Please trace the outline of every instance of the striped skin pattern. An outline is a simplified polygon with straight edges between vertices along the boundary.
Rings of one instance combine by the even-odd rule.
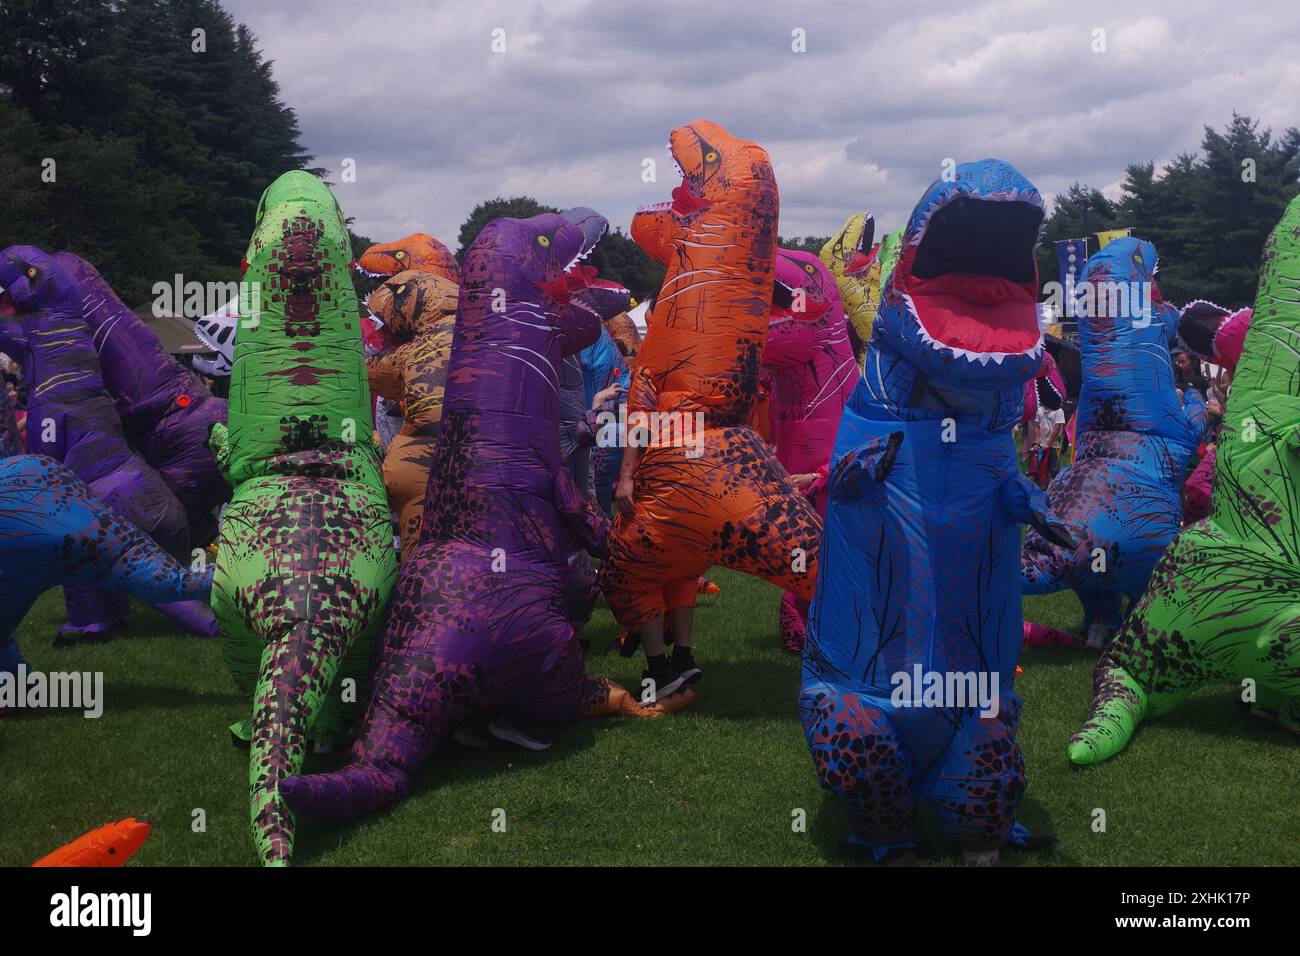
[[[353,819],[405,798],[415,774],[456,727],[471,717],[523,719],[554,734],[581,717],[619,712],[653,718],[661,711],[639,707],[621,687],[587,676],[565,602],[566,532],[572,531],[590,552],[603,555],[606,522],[561,465],[559,371],[561,359],[596,340],[598,315],[574,299],[564,271],[582,250],[582,230],[556,214],[497,220],[486,225],[465,255],[456,326],[443,410],[427,489],[419,543],[400,571],[363,722],[346,767],[337,772],[293,778],[282,787],[289,804],[302,815],[333,821]]]
[[[884,288],[864,367],[841,420],[830,467],[830,494],[817,588],[808,619],[799,713],[821,784],[841,798],[852,822],[852,842],[869,848],[877,859],[914,845],[917,799],[928,801],[943,832],[965,850],[993,851],[1015,838],[1015,812],[1026,785],[1016,733],[1021,704],[1013,686],[1022,632],[1018,570],[1020,523],[1048,521],[1043,494],[1020,474],[1011,430],[1022,414],[1024,386],[1038,370],[1044,348],[1036,317],[1037,274],[1032,257],[1045,212],[1039,192],[1007,163],[987,160],[956,166],[953,177],[933,183],[912,214],[901,242],[900,257]],[[916,668],[939,675],[980,674],[999,691],[996,712],[983,716],[974,701],[945,699],[914,707],[910,693],[895,701],[895,678]]]
[[[82,309],[87,293],[66,263],[32,246],[15,246],[0,252],[0,283],[17,312],[0,323],[0,348],[21,362],[28,398],[27,447],[31,453],[53,457],[88,485],[93,496],[154,539],[169,555],[187,562],[190,557],[188,528],[184,509],[157,472],[131,448],[111,396],[107,393],[90,329],[83,318]],[[70,622],[62,631],[92,636],[104,633],[126,617],[129,607],[126,595],[79,586],[65,588]],[[216,631],[212,615],[200,602],[159,607],[186,628],[207,637]]]
[[[81,314],[90,330],[100,360],[105,386],[115,402],[128,442],[162,478],[185,509],[192,547],[208,541],[215,531],[215,511],[231,494],[206,443],[211,424],[226,421],[226,401],[210,395],[196,374],[167,353],[155,333],[124,304],[94,266],[74,254],[59,251],[55,256],[76,278],[83,292]]]
[[[1222,679],[1243,682],[1243,699],[1253,700],[1255,712],[1300,730],[1300,536],[1295,495],[1300,473],[1300,343],[1300,200],[1293,199],[1265,245],[1256,300],[1219,435],[1210,516],[1180,534],[1157,563],[1148,588],[1102,656],[1095,671],[1093,713],[1067,749],[1074,764],[1100,763],[1124,749],[1142,719],[1168,713],[1197,688]]]
[[[1089,258],[1079,288],[1095,292],[1095,308],[1082,308],[1078,321],[1083,380],[1077,415],[1075,460],[1052,480],[1046,492],[1052,511],[1070,530],[1079,546],[1068,550],[1046,542],[1032,529],[1026,536],[1022,558],[1022,582],[1025,594],[1043,594],[1074,587],[1090,620],[1101,619],[1111,628],[1119,626],[1121,598],[1135,602],[1142,594],[1159,557],[1178,532],[1182,519],[1181,485],[1205,427],[1204,398],[1191,389],[1178,399],[1169,349],[1177,330],[1178,312],[1160,299],[1155,277],[1156,251],[1150,243],[1121,237]],[[1152,291],[1149,312],[1142,305],[1144,288]]]
[[[824,263],[810,253],[780,249],[776,256],[775,281],[791,293],[792,301],[790,309],[773,305],[763,352],[763,366],[772,379],[770,422],[778,460],[791,475],[814,474],[820,476],[804,491],[820,515],[824,516],[827,502],[826,478],[841,414],[859,375],[835,278]],[[789,590],[782,598],[778,621],[781,644],[794,653],[802,652],[808,602]]]
[[[684,176],[671,201],[639,212],[632,221],[633,239],[668,269],[632,374],[627,403],[629,414],[684,414],[693,428],[696,412],[703,415],[704,431],[696,448],[669,435],[642,450],[634,477],[635,515],[616,517],[608,561],[600,569],[600,584],[613,613],[621,625],[632,628],[672,609],[695,604],[696,578],[715,564],[753,574],[806,599],[811,597],[822,526],[814,508],[794,487],[773,451],[748,422],[757,391],[763,345],[768,329],[779,205],[777,187],[766,151],[708,121],[699,120],[670,133],[670,149]]]
[[[294,171],[282,175],[264,191],[248,252],[245,282],[258,283],[257,312],[240,315],[232,371],[228,427],[215,426],[210,440],[218,462],[236,492],[220,526],[212,603],[220,621],[224,657],[239,688],[252,696],[249,784],[252,835],[263,865],[288,865],[293,853],[294,820],[280,796],[281,782],[301,768],[308,737],[329,741],[345,732],[349,684],[364,682],[396,571],[390,518],[372,426],[355,294],[347,269],[348,240],[341,211],[328,189],[309,173]]]

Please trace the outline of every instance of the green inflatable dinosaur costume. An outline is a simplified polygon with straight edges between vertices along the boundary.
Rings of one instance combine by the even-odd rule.
[[[220,622],[224,658],[241,690],[252,695],[252,721],[232,728],[237,736],[250,737],[250,796],[253,836],[264,865],[286,865],[292,853],[293,818],[279,797],[279,782],[300,771],[308,739],[330,740],[346,729],[346,705],[357,701],[396,572],[396,556],[378,449],[373,444],[370,396],[362,352],[358,306],[348,270],[349,244],[341,210],[331,192],[311,174],[294,170],[279,177],[262,195],[243,282],[257,285],[255,294],[241,297],[230,390],[228,426],[214,425],[209,442],[221,470],[236,492],[221,521],[211,602]],[[244,315],[244,299],[258,302],[258,311]]]
[[[1300,473],[1300,197],[1293,199],[1265,246],[1254,313],[1235,375],[1219,439],[1211,516],[1180,534],[1157,563],[1147,589],[1100,660],[1095,673],[1093,715],[1069,745],[1069,759],[1076,764],[1100,763],[1122,750],[1143,717],[1167,714],[1196,688],[1215,681],[1239,680],[1255,712],[1300,733],[1300,512],[1295,495]]]

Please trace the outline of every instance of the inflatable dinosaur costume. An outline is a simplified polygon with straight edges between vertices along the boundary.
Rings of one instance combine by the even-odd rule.
[[[771,430],[780,462],[792,476],[814,475],[812,483],[803,490],[820,515],[826,514],[826,479],[840,417],[859,375],[835,278],[825,264],[810,253],[780,249],[776,256],[775,280],[789,305],[773,304],[762,362],[772,379]],[[795,653],[802,653],[808,601],[787,590],[780,605],[779,631],[783,647]]]
[[[435,442],[441,420],[443,398],[455,322],[458,286],[438,273],[411,270],[399,273],[376,288],[368,299],[369,308],[384,324],[384,328],[398,339],[398,343],[365,358],[370,387],[378,395],[400,402],[403,416],[402,430],[392,439],[384,456],[383,473],[390,509],[398,517],[403,561],[409,556],[417,542],[424,495]]]
[[[206,599],[211,585],[211,569],[193,571],[172,559],[153,540],[96,498],[72,472],[49,457],[23,454],[6,391],[0,387],[0,673],[16,674],[23,659],[14,640],[15,631],[39,596],[49,587],[71,582],[112,590],[158,604]]]
[[[600,569],[600,584],[613,614],[624,627],[635,627],[673,609],[695,604],[698,577],[715,564],[754,574],[807,600],[812,594],[822,524],[813,507],[795,488],[771,448],[748,423],[755,398],[771,303],[779,197],[767,152],[708,121],[699,120],[670,133],[670,152],[683,171],[682,184],[673,191],[673,200],[639,212],[632,221],[633,239],[668,269],[634,368],[628,396],[629,441],[644,444],[635,469],[635,515],[616,518],[607,560]]]
[[[87,294],[65,262],[32,246],[13,246],[0,253],[0,285],[17,312],[0,320],[0,349],[21,362],[28,396],[27,445],[30,452],[54,458],[89,486],[92,495],[156,541],[168,554],[187,563],[190,558],[188,526],[183,508],[156,471],[130,448],[111,397],[107,393],[90,331],[81,315]],[[96,639],[125,618],[129,608],[127,595],[71,585],[65,589],[70,623],[60,632]],[[209,610],[199,601],[157,606],[187,629],[206,637],[215,634],[215,622]]]
[[[308,173],[294,170],[279,177],[262,195],[243,280],[257,285],[257,311],[240,315],[233,364],[228,427],[214,426],[211,443],[219,465],[236,492],[221,521],[212,602],[220,620],[225,660],[241,690],[253,696],[252,724],[235,732],[250,735],[250,809],[254,839],[263,864],[287,865],[293,848],[293,819],[280,798],[281,781],[300,769],[308,737],[327,738],[344,730],[345,678],[361,683],[368,672],[373,636],[381,623],[396,569],[389,512],[372,433],[370,401],[362,355],[357,303],[348,270],[348,239],[341,211],[327,187]]]
[[[206,444],[211,424],[226,421],[226,402],[211,395],[196,375],[167,353],[154,331],[122,303],[108,283],[91,264],[71,253],[61,252],[55,256],[77,278],[83,293],[81,313],[91,332],[109,394],[113,396],[128,442],[159,474],[186,510],[192,547],[208,541],[215,532],[217,506],[229,499],[230,492]]]
[[[392,242],[375,244],[367,248],[352,265],[357,271],[371,278],[380,279],[390,278],[404,271],[428,272],[437,275],[456,285],[460,283],[460,269],[454,257],[444,244],[427,234],[417,232]]]
[[[342,822],[405,798],[413,775],[455,728],[472,717],[525,720],[554,732],[580,717],[616,712],[655,717],[662,711],[642,708],[620,687],[588,676],[564,606],[565,530],[573,529],[592,553],[603,554],[604,520],[560,465],[558,370],[561,358],[593,342],[600,324],[595,313],[572,300],[565,273],[583,247],[581,229],[556,214],[523,219],[496,219],[484,228],[465,255],[455,338],[419,544],[402,566],[364,720],[346,768],[334,773],[290,779],[282,788],[291,807],[310,816]]]
[[[871,328],[878,306],[881,287],[879,247],[874,244],[875,218],[868,212],[859,212],[848,217],[838,233],[827,242],[820,251],[820,258],[836,280],[854,354],[861,360],[871,336]]]
[[[1067,550],[1045,541],[1031,530],[1025,538],[1022,560],[1022,581],[1025,594],[1044,594],[1073,587],[1084,607],[1091,645],[1099,647],[1121,620],[1121,596],[1134,602],[1141,596],[1157,560],[1182,525],[1181,487],[1205,426],[1204,399],[1193,390],[1177,396],[1169,350],[1177,329],[1178,312],[1161,299],[1155,278],[1156,252],[1151,243],[1120,237],[1089,258],[1079,285],[1078,336],[1084,378],[1078,406],[1075,460],[1051,481],[1046,494],[1052,511],[1080,544]]]
[[[799,711],[821,784],[842,798],[852,821],[849,849],[882,861],[905,859],[913,853],[917,798],[931,804],[941,830],[969,854],[989,855],[1005,844],[1029,842],[1014,816],[1026,785],[1016,735],[1021,703],[1013,687],[1023,631],[1018,567],[1021,523],[1050,527],[1044,496],[1019,471],[1011,430],[1021,415],[1025,385],[1039,368],[1044,344],[1037,324],[1037,273],[1033,253],[1045,214],[1039,191],[1006,162],[985,160],[956,166],[954,180],[933,183],[909,218],[899,260],[883,291],[865,367],[841,419],[831,464],[829,505],[816,593],[809,616]],[[934,679],[944,693],[931,695]]]
[[[1219,433],[1211,516],[1181,533],[1158,562],[1148,588],[1100,659],[1095,673],[1093,715],[1069,744],[1069,759],[1076,764],[1098,763],[1123,750],[1142,719],[1168,713],[1198,687],[1216,681],[1240,680],[1257,713],[1274,718],[1293,731],[1300,730],[1300,605],[1300,537],[1294,493],[1300,478],[1300,378],[1297,374],[1300,328],[1300,198],[1293,199],[1265,245],[1256,301]]]

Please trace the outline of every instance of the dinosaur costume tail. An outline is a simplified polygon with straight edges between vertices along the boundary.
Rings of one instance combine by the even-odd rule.
[[[333,823],[344,823],[377,811],[404,798],[409,790],[410,773],[405,769],[394,765],[377,766],[357,763],[336,772],[292,778],[281,784],[280,792],[288,806],[312,819]]]
[[[250,762],[251,820],[259,854],[264,865],[287,865],[292,855],[294,820],[280,793],[283,780],[300,772],[307,747],[307,733],[321,709],[343,653],[344,635],[322,635],[313,623],[301,620],[291,625],[283,638],[269,641],[263,651],[254,700]]]
[[[1068,757],[1075,765],[1087,765],[1103,762],[1116,754],[1124,748],[1148,710],[1147,696],[1138,684],[1123,668],[1114,664],[1108,651],[1099,662],[1094,675],[1094,699],[1092,715],[1082,729],[1072,739],[1068,748]]]

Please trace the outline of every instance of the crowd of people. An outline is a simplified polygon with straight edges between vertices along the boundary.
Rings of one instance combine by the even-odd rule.
[[[1225,416],[1234,374],[1247,402],[1284,412],[1258,416],[1265,446],[1283,447],[1291,382],[1272,379],[1280,336],[1257,332],[1300,321],[1291,302],[1256,315],[1203,302],[1082,314],[1075,337],[1044,336],[1034,256],[1046,203],[1024,174],[999,159],[963,164],[930,186],[903,228],[876,243],[874,218],[855,211],[819,255],[778,247],[779,193],[765,150],[704,119],[671,131],[670,150],[684,177],[670,199],[637,212],[630,233],[667,274],[647,304],[585,262],[610,225],[591,208],[489,222],[459,260],[424,232],[373,246],[352,262],[343,215],[329,189],[305,171],[285,173],[264,194],[243,266],[261,300],[198,324],[213,352],[194,370],[175,360],[84,259],[22,245],[0,251],[0,351],[8,352],[0,436],[0,547],[36,554],[0,623],[0,675],[26,666],[12,632],[43,588],[65,585],[69,617],[59,640],[102,640],[124,625],[127,593],[149,601],[195,635],[220,637],[230,673],[253,706],[230,730],[250,751],[250,826],[263,864],[290,863],[297,818],[346,821],[397,802],[443,740],[544,749],[573,720],[604,715],[662,719],[693,704],[703,685],[693,610],[715,566],[773,583],[774,633],[804,661],[798,709],[818,779],[840,797],[853,826],[845,851],[882,864],[916,858],[915,806],[930,803],[942,832],[975,862],[1051,843],[1016,821],[1026,779],[1016,736],[1023,705],[1014,685],[1022,643],[1084,643],[1100,652],[1094,714],[1069,747],[1075,763],[1099,762],[1123,747],[1144,715],[1165,712],[1201,682],[1249,676],[1264,689],[1253,707],[1288,727],[1300,727],[1300,702],[1285,624],[1267,601],[1170,626],[1225,539],[1250,540],[1248,566],[1284,599],[1296,564],[1277,528],[1291,519],[1289,502]],[[621,627],[620,649],[646,658],[640,688],[586,674],[582,631],[602,598]],[[1157,286],[1153,245],[1121,236],[1089,257],[1080,285],[1146,290]],[[1069,589],[1081,598],[1084,634],[1065,634],[1022,620],[1021,596]],[[347,751],[338,770],[301,775],[307,747]],[[103,518],[78,529],[53,520],[60,494]],[[1288,232],[1279,227],[1266,282],[1298,258]],[[1211,509],[1217,479],[1256,503]],[[357,303],[349,268],[380,281],[365,303]],[[1191,603],[1214,604],[1217,576]]]

